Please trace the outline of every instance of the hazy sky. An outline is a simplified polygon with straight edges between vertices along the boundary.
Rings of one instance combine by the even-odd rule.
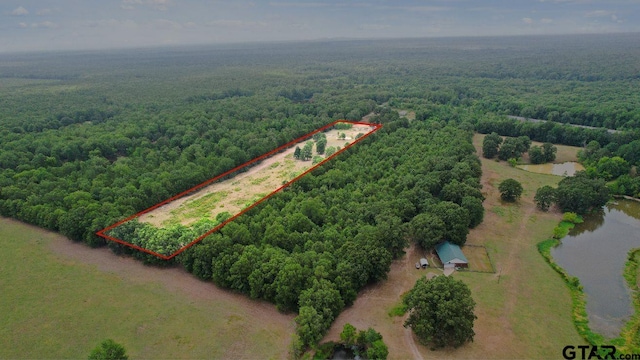
[[[95,49],[180,44],[221,43],[256,41],[304,40],[330,38],[374,38],[539,34],[555,34],[633,32],[640,32],[640,0],[448,0],[292,1],[160,0],[0,0],[0,52],[69,49]]]

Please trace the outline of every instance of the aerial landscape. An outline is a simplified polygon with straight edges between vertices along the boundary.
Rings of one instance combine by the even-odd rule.
[[[45,2],[11,0],[0,6],[0,175],[0,290],[0,359],[220,358],[225,359],[454,359],[640,358],[640,8],[635,0],[553,0],[500,6],[493,0],[478,8],[471,1],[273,2],[194,1],[189,9],[172,0],[115,0],[92,5],[69,1]]]

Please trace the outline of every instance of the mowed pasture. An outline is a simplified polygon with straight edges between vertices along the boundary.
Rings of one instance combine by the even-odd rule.
[[[296,146],[303,148],[305,143],[313,140],[305,139],[287,149],[268,158],[229,179],[215,182],[193,193],[179,198],[140,216],[138,221],[150,223],[157,227],[161,227],[178,223],[188,226],[204,217],[214,219],[220,214],[226,212],[233,216],[317,164],[311,159],[303,161],[294,158],[294,153]],[[333,147],[337,149],[342,148],[354,142],[359,133],[365,135],[376,129],[372,126],[355,124],[349,129],[332,129],[324,133],[327,139],[326,149]],[[320,156],[323,160],[326,156],[318,155],[314,144],[313,157]],[[344,134],[343,139],[338,134]]]
[[[2,247],[0,269],[0,358],[26,359],[61,358],[86,358],[91,350],[104,339],[111,338],[125,346],[131,358],[172,358],[287,358],[294,327],[293,315],[280,314],[272,304],[252,300],[245,296],[222,290],[211,283],[206,283],[177,268],[164,269],[145,266],[134,259],[116,256],[107,249],[93,249],[60,236],[10,219],[0,218],[0,243]]]
[[[348,308],[337,318],[324,341],[338,340],[341,329],[347,321],[359,328],[373,327],[381,333],[389,347],[389,358],[396,359],[417,358],[471,358],[500,359],[529,358],[544,359],[561,357],[563,346],[586,344],[577,332],[571,318],[572,307],[569,291],[558,275],[547,265],[537,250],[536,244],[550,236],[562,215],[556,210],[546,213],[536,210],[533,199],[537,188],[543,185],[556,185],[563,177],[528,172],[511,167],[507,163],[481,158],[483,174],[482,178],[485,213],[484,221],[468,235],[468,243],[486,246],[497,273],[486,273],[466,271],[455,272],[452,276],[463,281],[470,287],[476,305],[475,340],[457,349],[432,350],[420,344],[411,331],[403,328],[403,318],[389,316],[388,312],[401,301],[401,295],[411,289],[417,279],[429,273],[442,274],[441,269],[416,270],[414,264],[425,252],[412,246],[403,258],[393,263],[387,280],[362,290],[353,306]],[[522,198],[514,204],[502,202],[497,188],[500,182],[511,177],[522,183],[524,190]],[[481,154],[483,135],[474,135],[474,143],[477,153]],[[578,148],[573,148],[573,157],[567,156],[567,160],[574,160]]]

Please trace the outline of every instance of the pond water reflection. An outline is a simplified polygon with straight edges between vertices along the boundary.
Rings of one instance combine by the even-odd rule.
[[[624,281],[622,275],[628,251],[633,248],[640,247],[640,203],[628,200],[621,200],[616,203],[607,205],[601,213],[585,217],[585,222],[576,226],[551,253],[556,262],[570,274],[579,278],[586,295],[586,308],[592,330],[610,338],[618,336],[622,327],[633,312],[629,290]]]

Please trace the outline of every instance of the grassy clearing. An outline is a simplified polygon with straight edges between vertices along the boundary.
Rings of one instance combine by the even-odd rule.
[[[487,251],[484,246],[479,246],[467,245],[463,247],[463,252],[467,259],[469,263],[469,270],[474,271],[482,272],[493,273],[494,271],[492,264]]]
[[[251,181],[250,182],[251,185],[259,185],[261,184],[268,179],[269,179],[269,176],[264,176],[266,177],[262,177],[254,179]],[[272,166],[268,167],[271,168],[271,167]]]
[[[0,358],[85,358],[98,343],[109,337],[125,346],[131,358],[287,358],[287,345],[293,331],[292,316],[278,314],[273,307],[254,302],[238,295],[229,294],[191,278],[186,274],[178,273],[196,284],[192,294],[166,287],[177,270],[150,269],[134,261],[127,261],[105,251],[90,249],[71,243],[66,238],[8,219],[0,218],[0,243],[2,247],[0,267]],[[113,261],[121,262],[132,269],[123,270],[118,268],[107,271],[66,256],[52,253],[50,247],[56,244],[64,244],[93,254],[100,253],[112,267]],[[134,273],[151,273],[155,280],[134,278]],[[224,297],[212,298],[211,292],[220,292]]]
[[[260,161],[244,171],[239,172],[230,179],[215,182],[191,194],[182,197],[140,216],[138,221],[150,223],[155,226],[160,227],[178,223],[188,226],[203,218],[215,219],[219,213],[226,211],[235,215],[286,183],[303,173],[316,164],[319,161],[301,161],[293,159],[294,146]],[[368,133],[375,129],[367,125],[356,125],[349,129],[330,130],[325,133],[328,147],[338,144],[345,144],[345,139],[338,139],[338,133],[345,134],[349,140],[346,144],[352,143],[358,133]],[[302,146],[306,141],[297,144]],[[319,157],[314,152],[313,157]]]
[[[166,225],[180,222],[186,219],[191,219],[195,218],[198,219],[204,217],[209,217],[212,210],[216,208],[218,204],[226,198],[230,192],[222,191],[218,192],[210,193],[204,196],[185,203],[185,209],[182,211],[174,210],[170,213],[174,216],[162,224]],[[223,203],[220,207],[224,207]]]

